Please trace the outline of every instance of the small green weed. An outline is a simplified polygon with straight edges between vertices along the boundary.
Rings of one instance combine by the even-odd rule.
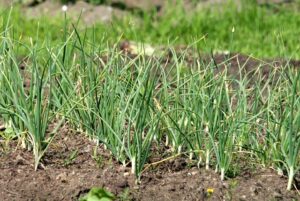
[[[76,149],[77,150],[73,150],[67,159],[64,160],[64,166],[68,166],[73,163],[76,159],[78,155],[78,150]]]
[[[102,161],[104,161],[103,157],[99,154],[98,154],[96,150],[97,150],[96,146],[94,152],[92,156],[93,159],[96,163],[98,168],[102,168],[104,166],[104,162]]]
[[[118,196],[118,199],[121,201],[130,201],[131,200],[130,197],[130,189],[129,188],[125,188],[122,193]]]
[[[110,192],[102,188],[98,188],[94,187],[96,188],[92,188],[87,195],[80,199],[79,201],[111,201],[115,200],[115,196]]]

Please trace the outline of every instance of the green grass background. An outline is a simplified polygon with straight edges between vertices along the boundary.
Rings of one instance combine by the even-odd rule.
[[[198,43],[198,48],[204,52],[209,52],[212,50],[226,50],[248,54],[261,58],[282,57],[300,59],[300,55],[299,51],[300,45],[300,13],[297,7],[299,3],[292,4],[289,6],[278,6],[274,5],[264,6],[259,6],[250,1],[244,1],[241,8],[237,8],[234,4],[229,3],[219,8],[204,8],[196,12],[185,12],[180,4],[169,8],[163,15],[159,17],[154,13],[135,14],[133,13],[125,19],[116,19],[111,23],[99,23],[93,27],[85,28],[82,24],[80,30],[81,34],[86,34],[88,38],[94,36],[99,43],[106,43],[113,44],[122,39],[138,41],[158,45],[178,45],[189,44],[205,36],[205,39]],[[64,19],[63,15],[52,18],[46,16],[39,19],[26,19],[21,13],[19,8],[14,8],[12,14],[10,27],[13,31],[15,39],[21,39],[25,43],[29,43],[31,37],[33,42],[39,41],[41,43],[49,42],[47,43],[55,44],[62,41],[62,36],[64,24]],[[70,32],[72,29],[71,22],[69,22]],[[10,11],[2,11],[2,17],[5,13]],[[232,32],[233,26],[235,31]]]

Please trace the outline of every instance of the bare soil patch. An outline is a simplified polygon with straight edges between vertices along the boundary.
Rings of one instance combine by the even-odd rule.
[[[145,171],[140,185],[136,185],[133,176],[129,174],[130,167],[125,168],[111,158],[109,153],[101,147],[97,149],[97,158],[93,158],[96,144],[88,140],[87,137],[73,131],[65,125],[60,131],[50,149],[47,153],[42,163],[43,164],[38,171],[33,171],[33,162],[32,153],[17,146],[15,141],[10,144],[10,150],[1,150],[0,159],[0,196],[2,201],[21,200],[76,200],[87,192],[92,187],[102,187],[107,189],[119,196],[119,200],[168,200],[286,200],[296,200],[299,198],[296,191],[288,192],[285,190],[286,184],[286,178],[277,175],[274,170],[261,168],[257,169],[245,168],[241,169],[239,176],[232,178],[228,178],[225,182],[221,182],[218,175],[212,170],[198,169],[193,162],[180,158],[173,159],[160,164]],[[208,196],[207,191],[208,188],[213,188],[214,192],[212,196]],[[241,161],[241,164],[250,164],[246,161]],[[71,157],[76,151],[76,157]]]

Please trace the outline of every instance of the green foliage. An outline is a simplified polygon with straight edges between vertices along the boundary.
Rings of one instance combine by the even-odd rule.
[[[78,0],[60,0],[62,4],[73,3],[74,3]]]
[[[73,163],[76,159],[78,155],[78,150],[76,149],[72,151],[68,158],[64,160],[64,166],[68,166]]]
[[[101,188],[97,188],[95,187],[91,189],[88,194],[79,200],[80,201],[111,201],[115,200],[115,196],[113,194],[106,190]]]
[[[220,172],[222,181],[227,176],[232,176],[233,154],[248,153],[251,159],[259,161],[264,165],[270,164],[288,174],[289,180],[287,190],[291,189],[294,177],[299,171],[300,165],[300,122],[300,74],[289,66],[275,67],[270,66],[271,71],[267,78],[259,66],[254,71],[244,76],[245,66],[239,66],[237,77],[231,77],[226,73],[231,69],[226,58],[224,71],[220,71],[213,59],[209,62],[202,61],[195,52],[200,50],[227,49],[233,51],[252,52],[257,55],[299,57],[298,49],[299,39],[295,33],[298,20],[288,20],[300,15],[281,10],[275,15],[271,9],[255,7],[251,4],[245,4],[243,12],[227,7],[219,14],[214,10],[208,10],[190,15],[179,7],[170,10],[160,17],[155,17],[151,14],[143,16],[143,23],[129,26],[129,20],[119,21],[112,25],[100,25],[84,30],[79,25],[70,23],[67,15],[63,23],[45,19],[38,27],[38,21],[28,21],[14,11],[4,14],[0,23],[2,28],[0,44],[0,113],[5,122],[10,124],[17,137],[24,133],[33,151],[36,169],[60,126],[67,120],[69,126],[83,133],[110,151],[113,157],[125,166],[131,165],[132,172],[139,182],[154,144],[165,143],[171,150],[171,155],[189,154],[190,159],[197,159],[199,167],[205,163],[207,169],[213,166]],[[171,48],[164,51],[156,51],[154,47],[149,51],[140,51],[134,56],[122,53],[115,44],[120,35],[127,39],[153,41],[165,44],[187,43],[192,45],[186,50],[176,51]],[[103,189],[95,188],[83,199],[90,200],[111,200],[115,197]],[[27,90],[23,86],[24,76],[19,68],[20,55],[27,59],[26,69],[32,82]],[[65,162],[65,166],[69,164],[78,156],[76,149]],[[95,152],[94,158],[100,167],[103,161]],[[50,124],[59,120],[54,129],[49,132]],[[205,41],[202,37],[207,34]]]
[[[102,4],[107,4],[111,1],[109,0],[86,0],[87,2],[93,4],[97,5]],[[59,0],[62,4],[75,3],[77,3],[75,2],[79,0],[77,0]]]
[[[144,13],[141,17],[132,13],[131,16],[116,20],[111,24],[105,24],[99,23],[93,28],[89,28],[85,31],[91,36],[94,32],[96,42],[105,39],[108,43],[112,44],[119,39],[120,35],[125,39],[157,44],[189,44],[205,35],[207,38],[198,44],[198,48],[206,52],[213,50],[228,50],[252,55],[259,58],[277,57],[300,58],[299,50],[300,46],[298,25],[300,22],[300,12],[283,7],[276,8],[260,6],[245,2],[241,8],[238,8],[234,5],[230,4],[222,6],[222,11],[215,7],[209,8],[203,8],[198,11],[192,12],[186,12],[180,5],[176,6],[168,6],[168,9],[159,17],[152,13]],[[42,43],[46,38],[50,40],[53,45],[61,41],[62,16],[50,19],[46,17],[38,20],[34,19],[29,20],[23,17],[18,10],[14,10],[12,14],[12,22],[15,35],[23,37],[23,41],[29,43],[31,37],[36,35],[37,26],[39,28],[39,41],[35,41]],[[234,26],[235,32],[231,33]],[[140,19],[144,23],[138,23]],[[134,18],[141,18],[136,20]]]
[[[0,137],[4,139],[5,141],[9,141],[17,137],[16,133],[14,132],[13,128],[9,127],[10,128],[6,128],[5,131],[0,131]]]
[[[96,4],[97,5],[98,4],[102,4],[107,3],[110,1],[108,0],[88,0],[89,3]]]

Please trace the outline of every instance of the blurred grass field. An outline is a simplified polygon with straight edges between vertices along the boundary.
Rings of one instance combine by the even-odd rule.
[[[81,34],[85,34],[89,37],[93,36],[100,43],[116,44],[120,39],[137,41],[157,45],[186,45],[205,37],[198,45],[199,49],[204,52],[209,52],[213,50],[237,52],[250,55],[261,58],[282,57],[287,58],[300,59],[299,47],[300,47],[299,29],[300,21],[300,13],[297,7],[299,2],[288,6],[268,6],[258,5],[252,1],[244,1],[241,8],[232,3],[227,3],[221,6],[207,7],[190,12],[184,10],[181,3],[174,7],[170,6],[161,16],[157,16],[155,12],[138,14],[132,13],[128,16],[122,19],[115,19],[110,23],[99,23],[95,25],[89,24],[85,25],[79,22],[79,29]],[[22,41],[29,43],[30,39],[43,43],[47,41],[52,44],[56,44],[61,41],[62,28],[64,25],[64,16],[62,12],[60,16],[52,17],[47,16],[37,19],[29,19],[23,16],[19,8],[14,8],[11,17],[11,29],[13,30],[14,38],[18,39],[22,38]],[[69,22],[68,28],[72,30],[72,24]],[[3,12],[9,12],[8,10],[0,12],[3,17]],[[77,23],[74,19],[73,23]]]

